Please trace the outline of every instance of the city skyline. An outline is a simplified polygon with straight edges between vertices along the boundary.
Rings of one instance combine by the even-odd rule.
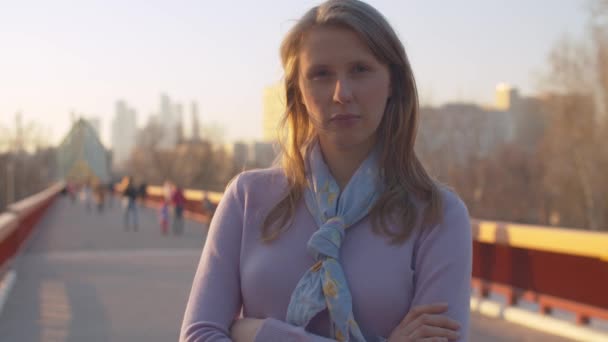
[[[22,112],[24,122],[33,121],[51,133],[50,142],[56,145],[70,128],[70,113],[75,112],[87,118],[94,117],[101,120],[101,140],[110,147],[110,129],[116,101],[123,99],[138,113],[138,128],[145,124],[158,107],[158,96],[164,92],[182,106],[187,121],[190,103],[198,102],[201,126],[220,125],[227,131],[226,141],[261,140],[263,136],[263,90],[280,80],[282,73],[278,57],[278,46],[283,35],[313,2],[243,3],[237,6],[218,3],[211,12],[204,4],[186,1],[177,4],[158,2],[145,8],[113,2],[92,2],[85,5],[60,0],[52,5],[43,3],[34,11],[19,3],[8,5],[0,16],[0,38],[11,52],[0,63],[0,125],[11,126],[16,112]],[[526,95],[537,93],[538,76],[543,70],[551,47],[565,34],[581,38],[585,28],[585,1],[546,1],[531,2],[517,1],[508,3],[473,1],[451,4],[416,1],[368,1],[384,13],[402,39],[416,74],[422,103],[438,105],[455,101],[473,102],[481,105],[494,102],[496,84],[507,81]]]

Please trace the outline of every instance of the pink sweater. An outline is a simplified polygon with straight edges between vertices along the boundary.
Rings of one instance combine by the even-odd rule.
[[[286,312],[292,292],[301,277],[315,262],[305,248],[309,238],[318,227],[302,201],[297,209],[292,227],[269,245],[260,242],[261,226],[266,214],[279,199],[286,186],[286,181],[279,168],[242,172],[228,187],[212,221],[188,302],[179,341],[230,341],[230,325],[239,317],[265,319],[254,341],[329,341],[329,319],[327,311],[320,312],[305,329],[285,323]],[[468,341],[472,240],[470,222],[466,207],[456,194],[442,188],[444,204],[444,222],[422,232],[418,224],[409,239],[401,245],[389,245],[385,237],[372,233],[371,220],[367,217],[348,229],[341,248],[341,260],[353,299],[354,316],[367,339],[373,342],[375,336],[387,337],[413,306],[447,301],[449,308],[446,315],[460,323],[461,341]]]

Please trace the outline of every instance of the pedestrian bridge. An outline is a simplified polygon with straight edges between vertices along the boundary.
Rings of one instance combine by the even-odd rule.
[[[198,210],[195,202],[196,194],[185,192],[191,201],[183,234],[162,236],[154,207],[155,189],[151,188],[152,197],[139,210],[139,231],[124,231],[120,202],[110,198],[103,211],[88,210],[82,202],[59,195],[60,184],[13,205],[0,218],[0,341],[176,341],[192,281],[206,236],[206,216]],[[521,246],[519,228],[477,221],[474,228],[476,237],[472,303],[471,341],[608,341],[608,259],[598,258],[592,245],[579,254],[573,247],[560,252]],[[558,285],[552,289],[535,276],[554,277],[550,271],[537,272],[538,267],[551,267],[555,261],[563,263],[561,279],[547,279],[551,281],[576,282],[576,288],[564,292]],[[608,241],[607,234],[592,235],[596,241]],[[588,240],[571,236],[571,244],[580,244]],[[586,293],[579,301],[571,300],[572,293]],[[596,300],[596,286],[604,297]],[[578,267],[579,274],[570,270],[573,265]],[[587,278],[594,279],[594,285],[587,284]],[[555,296],[561,292],[566,299]]]

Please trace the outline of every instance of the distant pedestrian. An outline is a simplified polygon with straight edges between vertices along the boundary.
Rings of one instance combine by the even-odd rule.
[[[203,198],[202,203],[203,214],[207,216],[210,222],[213,217],[216,207],[216,205],[210,200],[209,196],[208,191],[205,191],[204,194]]]
[[[146,182],[142,182],[139,187],[138,190],[138,194],[140,199],[140,203],[143,204],[144,204],[147,197],[147,184]]]
[[[124,227],[126,231],[130,230],[130,223],[132,223],[133,230],[136,231],[138,230],[138,220],[137,205],[136,201],[138,193],[136,188],[134,185],[132,177],[129,177],[123,192],[123,198],[125,210],[124,213]]]
[[[81,190],[80,197],[81,195],[81,200],[84,204],[87,211],[91,211],[92,193],[91,187],[89,183],[90,182],[85,182]]]
[[[97,183],[94,188],[94,198],[96,205],[98,213],[99,213],[103,212],[105,204],[105,187],[102,183]]]
[[[171,201],[172,196],[174,188],[174,186],[170,181],[166,180],[165,181],[163,184],[163,195],[166,200]]]
[[[112,208],[114,196],[114,183],[111,182],[105,186],[107,186],[108,203],[108,207],[111,208]]]
[[[175,186],[172,193],[171,200],[174,206],[174,213],[172,226],[173,234],[176,235],[180,235],[183,233],[184,227],[183,213],[186,201],[184,196],[183,191],[179,186]]]

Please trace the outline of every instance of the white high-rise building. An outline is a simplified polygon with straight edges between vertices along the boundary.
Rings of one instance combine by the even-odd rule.
[[[137,125],[136,113],[134,109],[128,107],[127,103],[123,100],[116,101],[115,110],[115,115],[112,124],[111,140],[113,153],[113,167],[121,166],[130,156],[132,150],[136,143]]]
[[[183,108],[182,104],[177,103],[173,104],[174,110],[173,114],[175,122],[174,123],[173,128],[175,132],[175,137],[176,143],[180,143],[184,141],[184,135],[183,112]]]
[[[163,135],[161,141],[159,145],[160,147],[169,149],[174,147],[177,141],[176,132],[174,125],[175,121],[173,113],[174,108],[168,95],[164,94],[161,94],[160,101],[160,114],[159,112],[160,123],[163,128]]]
[[[168,149],[174,148],[179,141],[183,140],[184,136],[183,126],[183,109],[182,104],[173,102],[169,96],[163,93],[160,98],[160,111],[159,115],[160,123],[163,129],[163,136],[159,145],[160,147]]]

